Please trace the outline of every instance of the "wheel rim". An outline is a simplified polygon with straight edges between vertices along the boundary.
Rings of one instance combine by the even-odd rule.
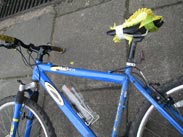
[[[154,109],[154,105],[153,107],[152,104],[146,112],[142,119],[138,129],[137,132],[137,137],[142,137],[145,127],[145,126],[147,123],[149,119],[149,117]],[[167,95],[169,95],[177,92],[183,89],[183,85],[181,85],[179,86],[174,88],[166,92]],[[178,104],[176,101],[175,106],[176,107],[183,107],[183,100],[179,101],[178,100]]]

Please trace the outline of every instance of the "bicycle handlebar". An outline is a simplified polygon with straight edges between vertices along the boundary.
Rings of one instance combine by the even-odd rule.
[[[19,46],[20,46],[32,52],[34,52],[39,53],[41,49],[43,53],[46,54],[48,52],[54,51],[64,53],[66,51],[65,48],[58,47],[54,46],[44,45],[34,46],[36,45],[32,44],[27,45],[25,44],[20,40],[16,38],[9,36],[0,34],[0,40],[5,42],[5,44],[0,44],[0,47],[4,47],[8,49],[14,49]]]

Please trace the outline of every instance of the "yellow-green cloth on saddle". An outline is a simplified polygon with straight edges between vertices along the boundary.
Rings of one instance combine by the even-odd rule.
[[[158,29],[157,25],[156,27],[153,21],[162,21],[162,16],[158,16],[153,13],[151,9],[144,8],[140,8],[142,9],[139,9],[122,24],[122,28],[126,28],[134,26],[138,24],[140,24],[139,27],[139,29],[143,27],[145,27],[145,29],[149,32],[154,32],[158,30]],[[129,41],[130,44],[133,38],[132,36],[128,35],[127,36],[126,34],[125,39]],[[120,42],[120,39],[116,36],[114,36],[113,41],[116,42]],[[115,30],[114,29],[116,28],[116,24],[114,24],[114,26],[109,29]]]

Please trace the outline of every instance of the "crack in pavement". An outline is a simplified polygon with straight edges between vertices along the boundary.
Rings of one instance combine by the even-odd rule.
[[[2,77],[1,76],[0,80],[8,80],[15,79],[24,78],[28,78],[32,76],[32,74],[25,74],[27,75],[16,76]]]
[[[94,7],[107,3],[112,1],[113,0],[108,0],[106,1],[102,1],[99,3],[92,5],[90,5],[85,7],[81,7],[75,10],[61,14],[60,13],[57,17],[65,16],[66,15],[70,14],[83,10]]]
[[[182,4],[183,4],[183,1],[179,1],[177,2],[168,4],[156,7],[152,7],[151,9],[153,10],[162,9],[167,7],[176,6]]]

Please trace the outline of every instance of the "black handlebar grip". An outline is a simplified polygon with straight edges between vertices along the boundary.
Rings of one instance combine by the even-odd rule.
[[[55,46],[51,46],[51,50],[63,53],[67,50],[64,48],[57,47]]]

